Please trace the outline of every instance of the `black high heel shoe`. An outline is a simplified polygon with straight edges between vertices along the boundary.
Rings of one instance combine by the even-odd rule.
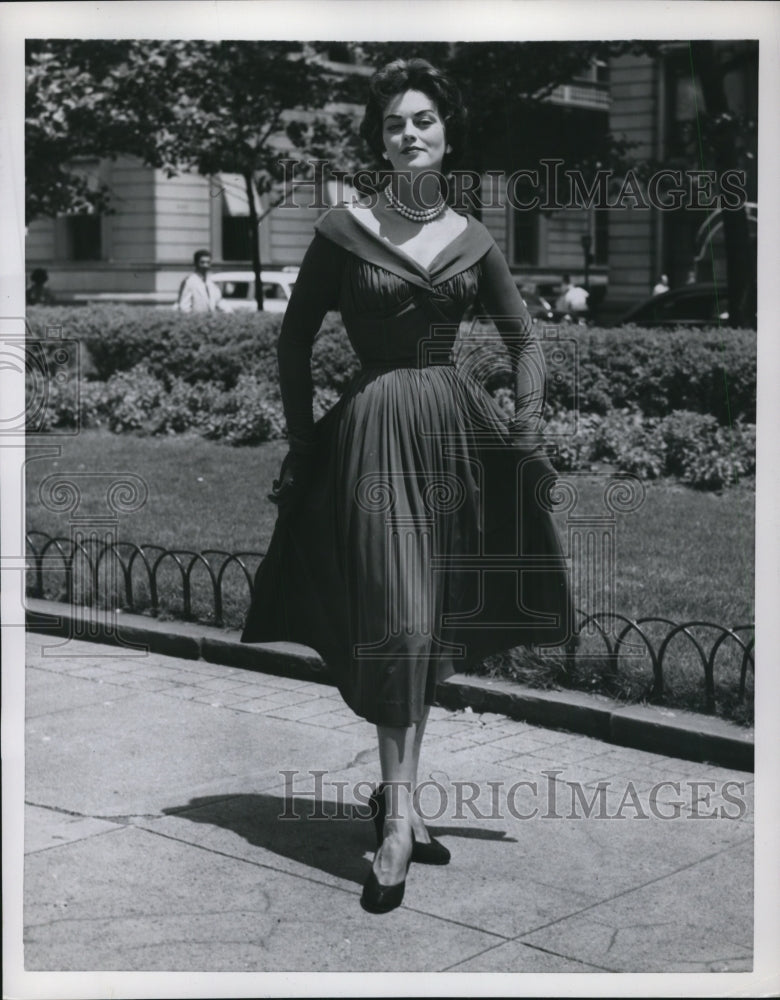
[[[384,886],[379,883],[372,867],[369,875],[364,885],[360,901],[361,905],[366,911],[377,914],[383,914],[391,911],[401,905],[404,897],[406,879],[412,859],[411,855],[407,863],[404,878],[401,882],[390,886]],[[414,850],[415,840],[412,832],[412,853]]]
[[[447,865],[451,859],[450,851],[435,838],[431,837],[430,844],[413,840],[411,862],[432,865]],[[378,849],[381,845],[383,838],[386,804],[384,793],[386,785],[380,784],[370,797],[369,802],[372,807],[372,812]]]

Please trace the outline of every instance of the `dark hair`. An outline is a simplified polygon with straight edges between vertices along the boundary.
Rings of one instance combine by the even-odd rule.
[[[394,96],[409,90],[417,90],[425,94],[433,101],[444,124],[447,143],[452,147],[452,152],[444,156],[442,169],[446,172],[461,153],[465,138],[466,111],[458,88],[450,77],[422,58],[394,60],[377,71],[369,80],[369,96],[359,133],[381,165],[385,166],[382,155],[385,150],[383,139],[383,113],[388,103]]]
[[[33,284],[42,284],[48,281],[48,274],[46,270],[42,268],[36,268],[31,272],[30,279]]]
[[[202,257],[211,257],[212,255],[210,250],[202,249],[196,251],[193,256],[193,262],[196,268],[199,264],[199,262]]]

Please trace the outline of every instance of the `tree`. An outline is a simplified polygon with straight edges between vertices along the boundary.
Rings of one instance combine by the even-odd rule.
[[[756,158],[757,122],[752,115],[738,112],[731,104],[727,92],[726,80],[729,74],[747,67],[757,74],[757,42],[721,43],[701,40],[690,43],[691,72],[698,78],[704,102],[697,115],[698,136],[697,149],[699,167],[712,166],[719,182],[725,171],[743,168],[749,177]],[[756,317],[756,266],[755,243],[750,240],[747,214],[744,208],[722,212],[726,259],[729,311],[729,321],[733,326],[754,325]]]
[[[332,91],[332,76],[300,42],[271,42],[134,41],[36,41],[27,48],[27,198],[28,220],[40,215],[111,207],[105,186],[91,190],[78,171],[78,156],[112,157],[126,152],[171,175],[189,169],[209,176],[224,172],[242,175],[247,192],[252,253],[258,309],[262,308],[259,221],[282,200],[285,175],[280,156],[308,158],[328,154],[331,142],[339,142],[339,122],[321,113]],[[256,196],[271,195],[269,209],[259,212]]]
[[[59,53],[44,50],[32,42],[28,49],[26,84],[25,156],[26,160],[26,218],[28,223],[41,216],[54,216],[65,212],[104,211],[108,210],[109,194],[104,186],[93,186],[77,166],[79,158],[98,158],[107,155],[105,125],[111,114],[111,96],[108,89],[97,87],[91,73],[61,58]]]

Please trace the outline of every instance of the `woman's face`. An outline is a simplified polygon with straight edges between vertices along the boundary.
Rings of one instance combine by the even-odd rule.
[[[397,171],[409,171],[414,174],[426,170],[440,171],[446,148],[446,138],[444,126],[434,101],[421,91],[409,90],[392,97],[383,111],[383,140],[392,168]]]

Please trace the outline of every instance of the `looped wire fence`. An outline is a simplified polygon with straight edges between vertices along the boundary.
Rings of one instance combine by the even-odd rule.
[[[148,612],[155,616],[172,609],[171,602],[160,599],[163,591],[176,593],[180,617],[187,621],[206,621],[222,628],[225,624],[225,586],[229,570],[235,566],[243,586],[240,596],[248,601],[252,591],[255,570],[264,556],[263,552],[230,552],[214,549],[198,551],[182,549],[173,550],[154,544],[140,544],[95,538],[80,540],[31,530],[26,537],[31,561],[32,579],[29,585],[30,596],[43,598],[55,591],[55,596],[66,603],[102,607],[111,606],[132,612]],[[201,598],[199,607],[194,607],[193,594]],[[203,598],[211,613],[203,614]]]
[[[714,712],[716,706],[715,671],[718,654],[729,640],[736,648],[739,658],[738,700],[743,701],[746,693],[748,666],[754,673],[754,624],[745,624],[728,627],[715,622],[700,620],[676,622],[664,617],[650,616],[633,619],[621,614],[612,612],[599,612],[588,615],[577,611],[578,619],[574,632],[577,638],[594,629],[601,639],[606,650],[610,673],[617,678],[620,656],[629,653],[629,638],[639,639],[639,643],[634,645],[640,655],[647,655],[650,659],[653,679],[648,698],[657,702],[663,698],[665,688],[664,666],[672,644],[679,636],[688,641],[684,643],[697,655],[703,669],[706,712]],[[570,646],[567,668],[571,668],[571,658],[574,654],[574,643]],[[606,625],[612,626],[612,632],[608,629]]]
[[[83,539],[51,535],[34,529],[25,536],[29,553],[28,592],[31,597],[57,599],[69,604],[106,607],[159,616],[162,612],[189,621],[199,621],[224,628],[226,609],[235,610],[237,615],[248,608],[252,596],[255,571],[266,553],[167,549],[156,544],[137,544],[96,536]],[[700,662],[704,681],[705,711],[716,712],[716,668],[729,648],[737,659],[739,674],[737,696],[740,703],[745,700],[749,672],[754,673],[754,624],[731,625],[701,620],[678,622],[660,616],[633,617],[605,611],[588,614],[577,610],[572,639],[562,663],[561,678],[564,682],[580,657],[594,658],[606,663],[607,674],[617,681],[620,664],[638,658],[649,658],[653,678],[646,694],[649,700],[662,701],[665,691],[665,667],[672,668],[672,657],[686,656]],[[588,640],[592,650],[594,637],[597,641],[596,652],[584,652]]]

